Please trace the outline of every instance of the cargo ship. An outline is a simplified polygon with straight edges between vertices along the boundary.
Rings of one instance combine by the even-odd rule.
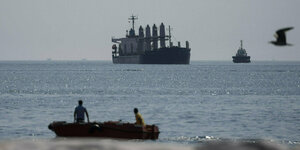
[[[241,39],[241,46],[238,50],[235,56],[232,56],[234,64],[235,63],[248,63],[252,62],[250,60],[250,56],[247,56],[247,53],[245,49],[243,49],[243,42]]]
[[[132,15],[129,19],[132,23],[132,27],[129,31],[126,31],[126,37],[122,38],[112,38],[112,42],[114,43],[112,47],[112,60],[114,64],[190,64],[190,50],[189,43],[190,42],[186,41],[186,47],[181,47],[180,41],[176,47],[171,40],[171,30],[169,25],[169,35],[166,35],[165,27],[163,23],[159,26],[159,36],[158,33],[158,27],[154,24],[152,27],[152,35],[151,30],[149,25],[147,25],[144,33],[144,28],[140,25],[138,35],[135,32],[135,22],[138,18]]]

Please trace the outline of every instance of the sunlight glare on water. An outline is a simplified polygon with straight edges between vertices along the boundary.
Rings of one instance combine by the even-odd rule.
[[[46,61],[12,61],[4,62],[0,63],[0,139],[48,138],[54,138],[55,134],[46,127],[53,121],[73,121],[73,112],[78,100],[82,98],[89,113],[91,121],[121,120],[125,122],[134,122],[133,108],[138,107],[147,124],[155,124],[159,126],[161,132],[158,141],[164,142],[191,143],[196,143],[202,140],[217,139],[272,139],[285,142],[299,142],[300,124],[300,101],[300,62],[257,62],[249,64],[234,64],[230,62],[193,62],[189,65],[114,65],[110,62],[92,61],[68,61],[64,62]]]

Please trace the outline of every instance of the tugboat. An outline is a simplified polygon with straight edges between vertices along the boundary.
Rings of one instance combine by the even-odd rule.
[[[247,53],[245,49],[243,49],[243,42],[241,39],[241,46],[238,50],[236,54],[236,56],[232,56],[234,64],[235,63],[248,63],[252,62],[250,60],[250,56],[247,56]]]
[[[112,47],[112,60],[114,64],[190,64],[190,53],[191,49],[189,47],[189,43],[190,42],[186,41],[186,47],[181,47],[180,42],[178,42],[178,46],[173,46],[171,39],[170,25],[169,28],[169,35],[165,35],[165,27],[163,23],[159,26],[159,36],[158,33],[158,27],[154,24],[152,27],[152,36],[150,30],[151,30],[149,25],[147,25],[144,33],[144,28],[140,25],[138,35],[135,34],[134,23],[138,18],[132,15],[129,19],[132,23],[132,28],[126,34],[126,38],[112,38],[112,42],[115,43]],[[169,41],[169,45],[167,47],[166,43],[167,39]]]
[[[158,139],[159,133],[160,133],[158,127],[155,125],[146,125],[144,126],[138,125],[131,123],[126,123],[119,121],[113,121],[101,122],[79,123],[68,123],[64,121],[55,121],[51,123],[50,123],[48,127],[51,130],[56,133],[57,136],[62,137],[92,137],[107,138],[138,139],[151,139],[153,140]]]

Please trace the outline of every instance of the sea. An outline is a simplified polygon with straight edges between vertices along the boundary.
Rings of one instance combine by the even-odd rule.
[[[138,108],[147,124],[154,124],[158,126],[160,131],[159,140],[149,142],[160,143],[171,143],[191,145],[213,140],[245,140],[249,141],[262,140],[274,141],[286,145],[296,145],[300,143],[300,62],[262,61],[256,61],[246,64],[235,64],[230,61],[192,61],[190,65],[150,65],[114,64],[110,61],[0,61],[0,141],[30,139],[55,139],[56,135],[47,127],[52,121],[62,121],[73,122],[73,113],[79,99],[83,100],[83,104],[87,109],[91,121],[103,122],[110,121],[135,122],[134,107]]]

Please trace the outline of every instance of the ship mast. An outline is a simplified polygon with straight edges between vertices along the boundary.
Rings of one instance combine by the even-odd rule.
[[[171,47],[172,44],[171,39],[171,29],[170,24],[168,29],[169,31],[169,46]]]
[[[243,49],[243,42],[242,44],[243,41],[241,39],[240,43],[241,41],[241,49]]]
[[[138,17],[133,15],[128,19],[132,21],[132,28],[134,31],[134,23],[136,19],[137,21]]]

